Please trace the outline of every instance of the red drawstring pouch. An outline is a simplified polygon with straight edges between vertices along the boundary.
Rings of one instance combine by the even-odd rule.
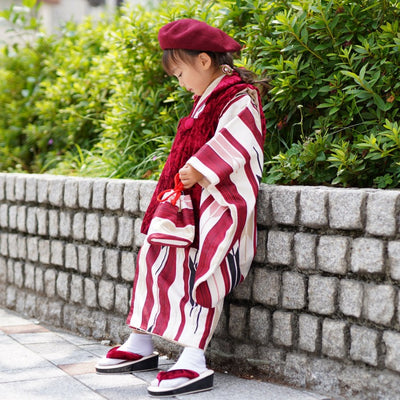
[[[174,177],[175,187],[164,191],[159,194],[157,198],[159,204],[150,223],[147,235],[147,241],[151,244],[156,245],[176,247],[187,247],[193,242],[195,233],[194,216],[192,201],[190,195],[183,194],[183,185],[179,178],[179,173]]]

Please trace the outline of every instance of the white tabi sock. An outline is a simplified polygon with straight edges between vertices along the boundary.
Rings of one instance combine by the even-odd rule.
[[[141,355],[145,357],[151,355],[154,349],[153,345],[152,336],[147,334],[139,334],[135,332],[132,332],[125,343],[120,346],[118,350],[122,351],[129,352]],[[122,362],[127,360],[106,358],[106,356],[99,361],[99,365],[114,365]]]
[[[200,374],[207,370],[205,357],[204,350],[196,348],[185,347],[178,360],[169,370],[169,371],[181,369],[185,369],[194,371]],[[176,387],[180,385],[189,380],[189,378],[184,377],[167,380],[160,381],[159,387],[167,388],[172,387]],[[156,382],[152,383],[153,387],[158,385],[157,379]]]

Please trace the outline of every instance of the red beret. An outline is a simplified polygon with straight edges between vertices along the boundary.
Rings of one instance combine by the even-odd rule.
[[[218,52],[222,53],[229,52],[236,52],[241,49],[241,45],[220,29],[213,27],[204,22],[192,19],[181,19],[167,24],[160,29],[158,36],[159,44],[163,50],[170,49],[180,49],[204,51]]]

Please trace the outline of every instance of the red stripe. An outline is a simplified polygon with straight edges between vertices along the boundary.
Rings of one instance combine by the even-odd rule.
[[[260,148],[263,148],[264,142],[264,136],[259,130],[257,127],[255,119],[253,115],[250,110],[247,108],[241,112],[238,116],[243,122],[253,133],[254,136]]]
[[[168,290],[174,281],[175,281],[177,264],[176,263],[176,249],[172,248],[169,248],[168,258],[165,263],[163,268],[158,277],[157,283],[159,290],[159,301],[162,306],[161,307],[163,311],[162,313],[158,314],[156,323],[157,329],[158,334],[162,336],[167,328],[170,319],[171,307],[171,302],[168,296]],[[175,299],[173,299],[172,302],[173,304]]]
[[[202,338],[199,344],[199,349],[204,349],[206,345],[208,338],[209,338],[213,322],[213,320],[215,312],[215,308],[212,308],[208,309],[207,317]]]

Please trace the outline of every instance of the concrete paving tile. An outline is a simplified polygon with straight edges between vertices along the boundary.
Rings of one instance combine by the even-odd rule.
[[[145,385],[147,388],[147,383],[131,374],[113,375],[102,375],[94,373],[89,374],[81,375],[74,377],[78,380],[87,386],[94,390],[98,391],[104,389],[109,389],[127,387],[131,387],[141,385]]]
[[[45,332],[49,332],[48,329],[36,324],[23,324],[21,325],[2,326],[1,325],[0,330],[7,334],[11,335],[12,334],[36,333]]]
[[[59,368],[69,375],[73,376],[78,375],[93,373],[95,372],[95,366],[97,362],[98,361],[93,361],[89,362],[80,363],[66,364],[61,364],[57,366]]]
[[[140,400],[148,400],[155,397],[150,397],[147,392],[147,385],[141,385],[139,386],[123,387],[97,390],[97,392],[103,396],[108,400],[125,400],[129,399]],[[192,400],[187,395],[185,400]]]
[[[83,350],[79,348],[79,347],[67,342],[61,342],[56,344],[52,343],[48,343],[28,344],[25,346],[37,354],[57,365],[65,364],[69,364],[93,361],[97,359],[94,355],[89,352]]]
[[[24,381],[23,385],[21,382],[0,383],[1,400],[75,400],[79,399],[90,400],[104,400],[104,397],[98,394],[81,384],[71,377],[65,376],[66,377],[52,378],[45,378],[37,380]]]
[[[98,341],[80,336],[75,334],[70,333],[56,330],[52,328],[52,331],[65,340],[73,344],[78,346],[87,345],[98,345],[100,346]]]
[[[58,343],[65,342],[63,338],[51,332],[47,331],[48,332],[29,333],[25,333],[11,334],[10,336],[18,342],[22,344],[27,344],[50,343]]]
[[[101,358],[107,354],[107,353],[112,347],[102,345],[98,343],[96,344],[88,344],[80,345],[79,347],[82,349],[91,353],[98,358]]]
[[[22,367],[27,368],[34,368],[47,367],[51,365],[49,362],[39,355],[35,354],[34,352],[19,344],[14,341],[13,343],[0,343],[0,354],[4,355],[0,359],[0,371],[14,370],[18,370]]]
[[[13,382],[32,380],[43,379],[43,377],[50,378],[57,377],[61,377],[66,376],[64,372],[55,366],[50,364],[48,367],[23,369],[16,369],[10,370],[0,371],[0,383]]]

